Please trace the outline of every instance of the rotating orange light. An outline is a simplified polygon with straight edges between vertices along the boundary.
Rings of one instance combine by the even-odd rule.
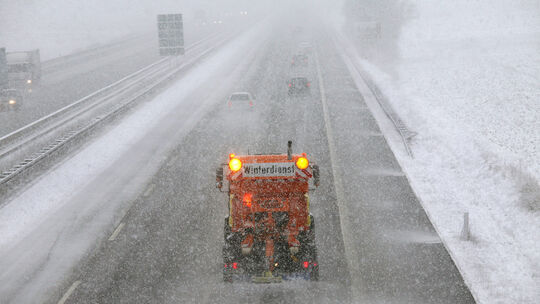
[[[242,167],[242,163],[239,159],[235,158],[232,158],[229,163],[229,167],[231,170],[231,171],[235,172],[239,171]]]
[[[301,157],[297,159],[296,164],[297,167],[302,170],[307,168],[309,166],[309,162],[307,158],[303,157]]]

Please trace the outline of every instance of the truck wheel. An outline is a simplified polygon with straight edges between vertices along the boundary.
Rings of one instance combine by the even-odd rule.
[[[313,215],[310,214],[310,233],[313,237],[313,241],[314,240],[315,232],[315,221]]]
[[[233,278],[231,274],[228,274],[224,272],[223,275],[223,281],[226,283],[233,283]]]
[[[308,271],[309,275],[309,280],[314,281],[319,281],[319,269],[317,255],[317,250],[315,240],[315,224],[314,217],[310,214],[310,225],[309,230],[305,232],[302,237],[302,244],[301,248],[302,254],[302,261],[311,261],[309,262],[317,265],[315,266],[312,265]]]
[[[233,279],[230,267],[231,267],[231,264],[234,259],[234,253],[233,249],[230,244],[226,243],[222,246],[222,251],[223,265],[227,265],[228,266],[223,268],[223,281],[227,283],[232,283]]]
[[[304,237],[304,241],[306,245],[307,249],[308,248],[312,247],[315,248],[315,223],[314,218],[311,214],[310,216],[310,225],[309,229],[306,233]]]
[[[228,217],[226,217],[224,223],[224,236],[223,255],[224,263],[227,264],[234,260],[235,256],[236,256],[235,251],[235,242],[237,241],[235,236],[230,227],[228,224]]]
[[[315,224],[314,217],[310,214],[310,229],[306,236],[306,257],[314,263],[318,264],[312,267],[310,273],[310,281],[319,281],[319,268],[317,256],[317,250],[315,242]]]
[[[224,220],[224,239],[227,243],[227,240],[229,240],[231,235],[232,235],[231,226],[230,228],[228,221],[229,223],[229,217],[226,217]]]
[[[310,274],[310,280],[313,281],[319,281],[319,268],[318,266],[319,265],[315,266],[312,270]]]

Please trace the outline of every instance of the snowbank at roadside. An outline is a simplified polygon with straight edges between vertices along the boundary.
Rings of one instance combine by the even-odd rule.
[[[472,1],[458,0],[450,2],[409,1],[414,7],[415,17],[404,26],[398,43],[399,51],[398,65],[387,69],[383,66],[375,66],[357,56],[353,61],[369,73],[389,99],[394,109],[411,129],[419,134],[412,140],[413,160],[402,153],[396,153],[413,186],[476,298],[481,303],[538,303],[540,299],[540,30],[540,0],[508,1]],[[464,212],[470,212],[472,240],[463,242],[460,238]],[[396,73],[389,77],[388,70]]]

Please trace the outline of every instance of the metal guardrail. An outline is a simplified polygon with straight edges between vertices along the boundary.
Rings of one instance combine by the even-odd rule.
[[[350,55],[343,51],[344,56],[347,56],[352,65],[358,73],[364,82],[371,91],[380,107],[382,108],[385,114],[392,122],[395,128],[399,133],[405,148],[408,154],[411,158],[415,158],[409,144],[409,141],[418,133],[408,129],[406,125],[401,119],[398,114],[394,111],[387,98],[367,73],[361,69],[358,65],[353,62]],[[333,39],[335,45],[339,47],[339,44],[335,37]],[[335,35],[339,36],[338,34]]]
[[[76,112],[95,103],[96,99],[107,96],[107,95],[120,90],[121,86],[132,85],[128,82],[142,76],[150,70],[158,66],[168,64],[171,58],[163,58],[97,91],[70,104],[23,127],[0,138],[0,159],[18,149],[27,142],[32,140],[41,135],[49,132],[56,126],[49,126],[50,123],[56,121],[65,116],[70,112]],[[188,51],[201,44],[219,35],[214,35],[194,43],[186,48]]]
[[[79,137],[108,119],[114,117],[121,112],[128,109],[130,105],[156,88],[174,77],[185,69],[195,64],[202,58],[229,40],[234,35],[230,35],[217,41],[190,60],[179,65],[171,64],[171,58],[164,58],[88,96],[18,130],[0,138],[0,146],[23,137],[28,139],[23,141],[22,145],[43,134],[52,132],[56,127],[41,132],[33,133],[48,122],[60,119],[72,109],[89,100],[95,100],[89,106],[90,110],[94,104],[101,102],[106,94],[110,94],[117,90],[131,92],[128,90],[133,89],[134,93],[131,97],[110,109],[106,114],[96,117],[89,122],[69,131],[44,145],[40,150],[8,170],[0,174],[0,185],[4,184],[34,165],[63,146]],[[200,41],[188,47],[186,52],[205,42],[219,37],[221,35],[217,34]],[[81,112],[75,114],[73,118],[87,113],[86,108]],[[12,152],[19,149],[20,145],[8,149]],[[1,154],[5,156],[11,152]]]
[[[410,157],[414,158],[413,153],[409,145],[409,142],[417,133],[408,129],[408,128],[398,115],[393,109],[389,103],[388,100],[369,76],[359,68],[355,64],[355,68],[358,72],[370,90],[373,94],[378,103],[385,113],[387,117],[391,120],[396,129],[400,135],[404,144],[406,150]]]

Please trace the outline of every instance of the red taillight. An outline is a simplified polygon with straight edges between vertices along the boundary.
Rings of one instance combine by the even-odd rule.
[[[227,264],[224,264],[224,268],[227,268]]]
[[[303,267],[306,268],[310,267],[309,266],[309,262],[308,261],[304,261],[303,263]]]
[[[237,262],[233,262],[232,266],[234,270],[235,268],[235,271],[238,267]]]
[[[319,265],[317,263],[313,263],[313,266],[317,267],[315,266]]]
[[[288,87],[291,87],[293,85],[290,83],[289,82]]]

